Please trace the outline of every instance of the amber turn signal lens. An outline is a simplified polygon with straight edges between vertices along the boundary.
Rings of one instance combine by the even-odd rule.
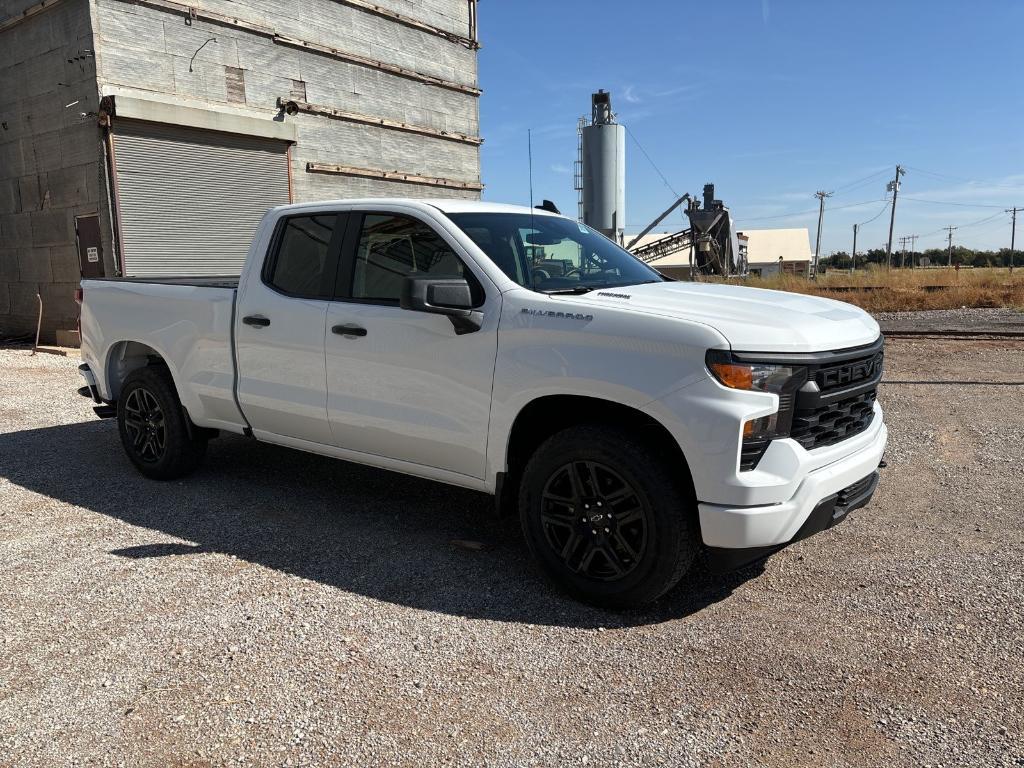
[[[752,389],[753,384],[753,378],[752,367],[745,365],[740,365],[732,363],[714,362],[710,366],[718,379],[722,384],[731,388],[746,390]]]
[[[754,433],[754,421],[745,421],[743,428],[743,435],[744,439],[752,437]]]

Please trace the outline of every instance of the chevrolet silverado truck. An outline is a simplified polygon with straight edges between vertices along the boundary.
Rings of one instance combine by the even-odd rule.
[[[681,282],[664,277],[591,228],[546,210],[471,201],[364,199],[280,206],[266,213],[238,278],[135,278],[82,281],[82,393],[94,399],[98,415],[116,417],[123,449],[142,475],[164,481],[196,470],[210,439],[224,432],[494,494],[499,512],[517,511],[528,548],[549,580],[576,598],[611,608],[650,603],[673,587],[700,555],[720,570],[747,564],[845,519],[873,495],[888,434],[875,393],[882,375],[883,340],[876,322],[859,308],[827,299],[721,284]]]

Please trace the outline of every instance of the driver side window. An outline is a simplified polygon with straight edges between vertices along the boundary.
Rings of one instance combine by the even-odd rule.
[[[410,217],[394,214],[367,214],[364,218],[354,257],[351,298],[384,303],[398,303],[404,278],[409,275],[448,277],[469,277],[462,263],[443,238],[425,223]]]

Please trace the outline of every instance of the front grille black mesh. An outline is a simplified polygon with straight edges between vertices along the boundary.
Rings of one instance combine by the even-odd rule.
[[[791,433],[791,437],[808,450],[835,444],[866,430],[872,421],[876,390],[870,391],[813,409],[802,409],[798,407],[794,414]]]
[[[770,443],[770,439],[762,439],[760,440],[744,440],[741,446],[740,461],[740,467],[741,471],[748,471],[755,468],[766,451]]]

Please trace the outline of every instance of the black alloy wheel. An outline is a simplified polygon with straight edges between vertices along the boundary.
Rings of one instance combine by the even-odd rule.
[[[202,461],[211,432],[197,427],[191,424],[178,396],[172,376],[166,366],[150,365],[133,370],[124,380],[117,403],[117,421],[122,444],[129,459],[142,474],[152,479],[165,480],[175,479],[191,473]]]
[[[583,424],[563,429],[547,438],[536,448],[523,469],[518,491],[520,520],[526,544],[544,575],[555,585],[577,599],[606,608],[630,608],[652,602],[672,588],[689,569],[699,551],[700,541],[696,504],[688,469],[682,457],[650,432],[617,425]]]
[[[124,428],[129,438],[131,447],[135,452],[140,461],[147,463],[157,463],[165,455],[167,436],[165,418],[159,402],[153,393],[140,385],[131,391],[125,401]]]
[[[548,478],[541,496],[541,520],[546,542],[571,572],[600,581],[616,581],[631,574],[641,561],[647,549],[649,511],[636,490],[618,473],[607,465],[594,461],[576,461],[561,466]]]

